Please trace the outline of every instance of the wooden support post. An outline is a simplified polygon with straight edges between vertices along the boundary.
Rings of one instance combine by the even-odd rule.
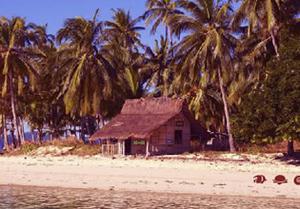
[[[122,149],[122,153],[125,157],[125,140],[123,140],[122,146],[123,144]]]
[[[121,155],[122,153],[121,141],[119,139],[118,141],[118,154]]]
[[[107,149],[107,154],[110,155],[111,154],[110,141],[109,139],[107,142],[107,147],[108,151]]]
[[[149,149],[149,139],[146,139],[146,157],[149,157],[150,154]]]

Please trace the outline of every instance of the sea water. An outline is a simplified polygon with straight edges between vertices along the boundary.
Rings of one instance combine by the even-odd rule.
[[[214,195],[209,196],[207,195],[162,193],[140,192],[103,191],[94,189],[75,189],[55,188],[37,187],[15,186],[0,186],[0,209],[31,209],[40,208],[71,209],[75,208],[86,209],[98,208],[109,209],[127,209],[142,208],[161,208],[184,209],[188,208],[201,209],[227,209],[231,208],[244,209],[295,209],[300,208],[300,199],[289,199],[282,197],[269,198],[259,197],[220,196]]]

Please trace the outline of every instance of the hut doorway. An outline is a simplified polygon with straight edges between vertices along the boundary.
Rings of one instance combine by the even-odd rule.
[[[125,155],[130,155],[131,153],[131,139],[127,139],[126,141],[125,139]]]

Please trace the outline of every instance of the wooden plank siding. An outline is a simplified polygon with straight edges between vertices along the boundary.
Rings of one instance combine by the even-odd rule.
[[[190,150],[191,128],[189,120],[185,117],[183,113],[180,113],[174,117],[165,124],[153,132],[153,133],[150,139],[150,153],[153,154],[173,154],[185,152]],[[175,141],[175,130],[181,130],[182,132],[182,144],[176,144]],[[183,122],[183,126],[179,126],[178,122],[182,122],[181,121]]]

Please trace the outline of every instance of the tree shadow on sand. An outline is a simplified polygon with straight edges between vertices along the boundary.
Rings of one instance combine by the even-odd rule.
[[[292,156],[287,155],[287,153],[284,153],[283,156],[279,156],[275,158],[277,160],[287,163],[287,164],[292,165],[300,166],[300,151],[295,152]]]

